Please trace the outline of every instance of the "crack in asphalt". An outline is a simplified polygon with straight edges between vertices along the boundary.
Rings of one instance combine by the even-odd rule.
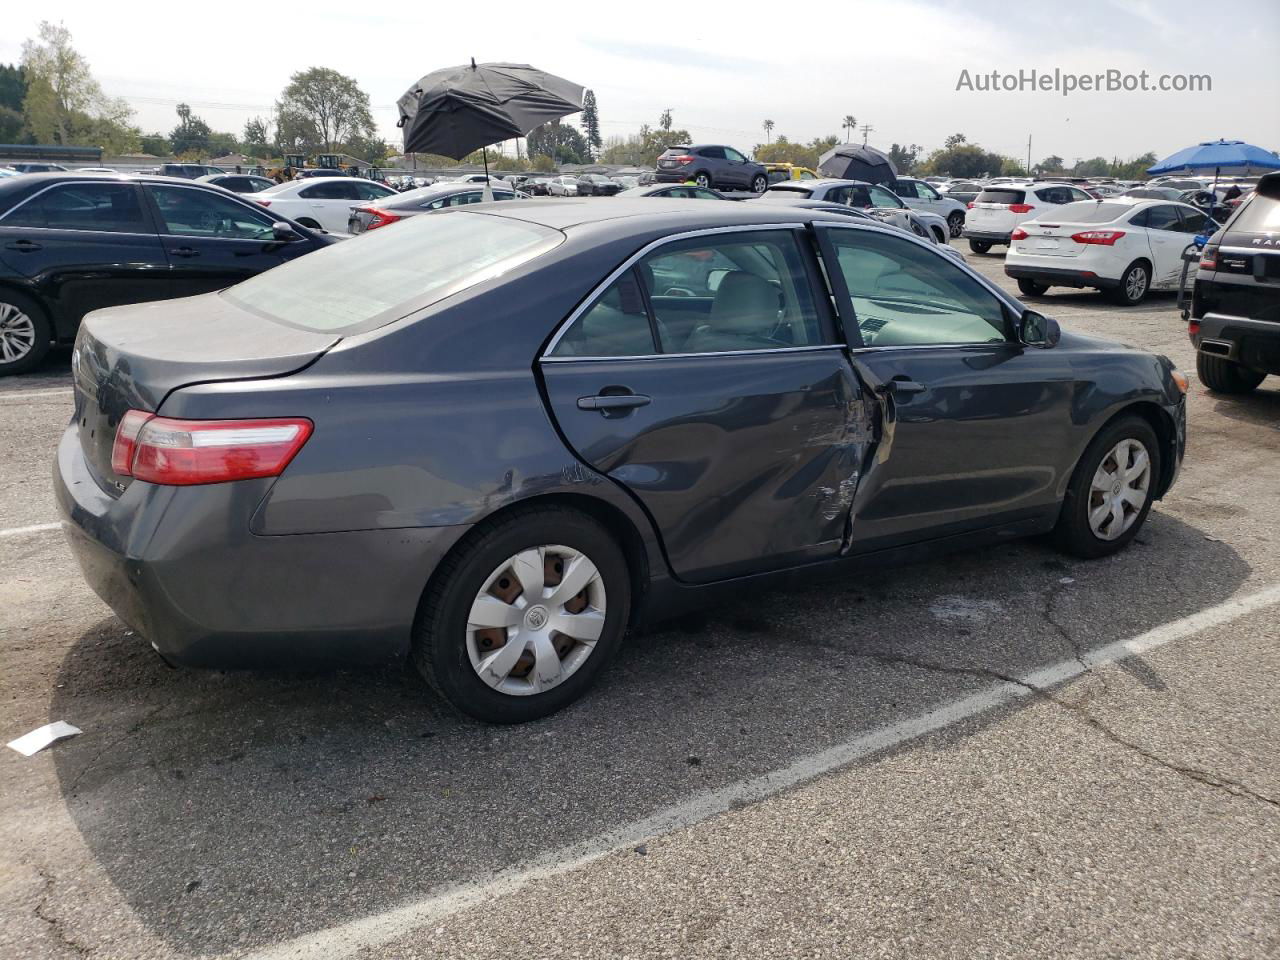
[[[1085,674],[1095,677],[1099,682],[1104,693],[1109,693],[1110,689],[1103,674],[1095,671],[1085,659],[1083,646],[1056,616],[1055,605],[1058,599],[1065,591],[1066,584],[1060,583],[1051,585],[1046,594],[1043,608],[1040,612],[1043,619],[1067,645],[1073,657],[1079,664]]]
[[[90,956],[91,948],[85,946],[67,934],[63,927],[61,918],[49,915],[47,911],[48,902],[52,894],[55,882],[55,878],[40,867],[36,867],[36,872],[44,884],[44,888],[39,900],[33,910],[34,915],[40,920],[47,924],[52,934],[62,943],[71,949],[79,956]]]
[[[93,769],[101,758],[121,743],[139,731],[150,721],[171,703],[165,702],[151,709],[143,716],[130,725],[123,733],[100,748],[71,781],[65,792],[69,796],[75,796],[79,784],[88,772]]]
[[[967,667],[936,663],[909,655],[856,654],[860,658],[888,665],[903,665],[941,674],[967,676],[1013,684],[1027,691],[1034,696],[1063,710],[1115,744],[1158,766],[1193,782],[1220,790],[1236,797],[1253,800],[1280,810],[1280,800],[1259,792],[1238,781],[1198,768],[1179,764],[1165,759],[1120,735],[1080,705],[1068,702],[1056,696],[1048,689],[1029,683],[1023,679],[986,667]],[[1096,673],[1077,655],[1082,667],[1086,673]]]

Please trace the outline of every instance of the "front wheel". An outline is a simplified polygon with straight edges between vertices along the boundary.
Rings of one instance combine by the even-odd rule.
[[[751,192],[758,194],[762,194],[767,189],[768,183],[766,175],[757,175],[751,182]]]
[[[703,171],[704,172],[698,172],[695,176],[694,181],[697,186],[705,188],[713,188],[712,180],[710,176],[707,172]]]
[[[989,252],[993,244],[988,241],[969,239],[969,246],[972,252],[979,254],[985,254]]]
[[[1198,379],[1210,390],[1221,394],[1241,394],[1250,393],[1258,387],[1265,378],[1266,374],[1240,365],[1225,358],[1214,356],[1199,352],[1196,359]]]
[[[0,377],[25,372],[38,365],[50,348],[53,337],[51,326],[39,304],[22,294],[0,288]]]
[[[428,683],[459,709],[487,723],[514,723],[533,720],[559,710],[584,694],[620,645],[630,616],[631,582],[624,553],[607,530],[596,521],[575,511],[554,507],[518,511],[475,533],[441,564],[424,598],[412,648],[413,661]]]
[[[948,227],[951,238],[959,238],[963,232],[965,219],[964,214],[958,211],[953,211],[947,218]]]
[[[1073,474],[1054,533],[1057,543],[1064,550],[1082,558],[1099,558],[1119,551],[1137,535],[1150,510],[1161,467],[1161,455],[1155,432],[1147,421],[1137,415],[1123,417],[1103,429],[1084,452]]]
[[[1040,283],[1028,278],[1022,278],[1018,280],[1018,287],[1021,293],[1028,296],[1040,296],[1046,293],[1049,288],[1048,285]]]

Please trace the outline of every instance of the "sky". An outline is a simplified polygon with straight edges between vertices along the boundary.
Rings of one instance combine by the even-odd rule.
[[[1025,158],[1030,136],[1032,158],[1133,157],[1149,150],[1162,157],[1192,143],[1225,136],[1280,150],[1280,1],[1234,2],[1219,11],[1199,0],[1018,0],[850,0],[827,9],[744,1],[735,5],[736,17],[703,21],[694,13],[644,15],[644,5],[573,5],[571,15],[512,15],[509,27],[492,4],[481,17],[423,6],[310,0],[296,11],[283,6],[246,29],[246,18],[207,10],[184,23],[177,16],[148,14],[95,0],[47,0],[40,4],[9,4],[0,33],[0,63],[20,61],[23,38],[34,36],[41,18],[64,22],[107,94],[127,98],[144,132],[171,130],[177,102],[186,102],[213,128],[238,134],[253,115],[266,116],[293,72],[322,65],[352,76],[369,93],[382,136],[398,144],[396,99],[424,73],[470,60],[527,62],[595,90],[604,137],[626,135],[670,107],[676,125],[698,141],[722,142],[746,151],[764,140],[763,120],[794,141],[837,133],[846,113],[871,126],[867,141],[886,150],[893,142],[936,148],[953,132],[1002,154]],[[1032,71],[1209,74],[1213,89],[1205,92],[986,92],[956,89],[962,75]]]

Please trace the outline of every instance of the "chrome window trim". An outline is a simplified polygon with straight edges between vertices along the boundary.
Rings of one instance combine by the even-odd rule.
[[[41,195],[57,188],[77,184],[117,184],[136,187],[140,185],[137,181],[121,180],[107,180],[96,178],[83,180],[65,180],[50,184],[27,197],[11,208],[0,215],[0,227],[6,226],[4,220],[18,210]],[[159,233],[138,233],[117,231],[95,230],[87,230],[75,228],[41,227],[19,227],[13,229],[25,229],[48,230],[60,232],[71,232],[120,235],[127,236],[159,236]]]
[[[540,359],[546,362],[557,363],[569,362],[632,361],[640,360],[644,361],[674,359],[698,358],[714,356],[742,356],[831,351],[843,351],[848,349],[847,344],[819,344],[796,347],[763,348],[728,351],[714,351],[687,353],[642,354],[623,356],[544,356]]]
[[[801,222],[788,222],[753,225],[736,225],[687,231],[662,237],[650,242],[628,258],[589,293],[583,301],[558,328],[539,359],[558,361],[576,361],[590,359],[630,359],[672,357],[677,354],[649,354],[624,357],[552,357],[551,354],[563,337],[581,315],[592,308],[612,283],[649,253],[661,247],[684,239],[732,233],[757,232],[764,230],[804,230],[805,224]],[[757,351],[736,351],[684,354],[680,356],[705,356],[748,353],[768,353],[777,351],[771,348]],[[776,348],[780,350],[794,350],[798,348]],[[842,346],[826,344],[822,346]],[[807,346],[798,349],[811,349]]]

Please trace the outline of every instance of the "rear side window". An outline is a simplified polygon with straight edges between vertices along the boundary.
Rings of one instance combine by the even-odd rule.
[[[107,183],[71,183],[54,187],[32,198],[0,219],[0,226],[130,233],[153,233],[143,214],[136,188],[131,184]]]
[[[336,179],[323,179],[299,191],[298,197],[305,199],[321,199],[350,200],[362,199],[357,192],[356,184]]]
[[[1177,207],[1170,205],[1158,205],[1148,209],[1146,227],[1151,229],[1175,232],[1181,231],[1181,223]]]
[[[559,340],[552,352],[552,356],[619,357],[652,355],[658,352],[653,336],[649,316],[635,271],[630,269],[611,285],[586,312],[581,315]]]
[[[725,159],[725,148],[713,146],[714,147],[706,147],[698,149],[698,155],[710,159]]]
[[[391,230],[370,231],[355,242],[326,247],[274,268],[228,289],[223,295],[241,307],[280,322],[305,329],[346,333],[372,329],[406,316],[546,253],[564,240],[563,233],[546,227],[498,216],[477,216],[461,210],[407,219]]]
[[[1280,231],[1280,199],[1274,196],[1255,193],[1244,205],[1231,227],[1232,231],[1257,232],[1269,232]]]
[[[909,181],[897,181],[894,190],[898,196],[905,198],[917,198],[916,185]]]
[[[977,203],[1014,204],[1023,203],[1025,199],[1025,191],[1009,189],[983,189],[978,194],[975,201]]]
[[[1035,191],[1035,196],[1042,201],[1046,203],[1058,205],[1071,203],[1074,198],[1071,189],[1066,187],[1045,187]]]

